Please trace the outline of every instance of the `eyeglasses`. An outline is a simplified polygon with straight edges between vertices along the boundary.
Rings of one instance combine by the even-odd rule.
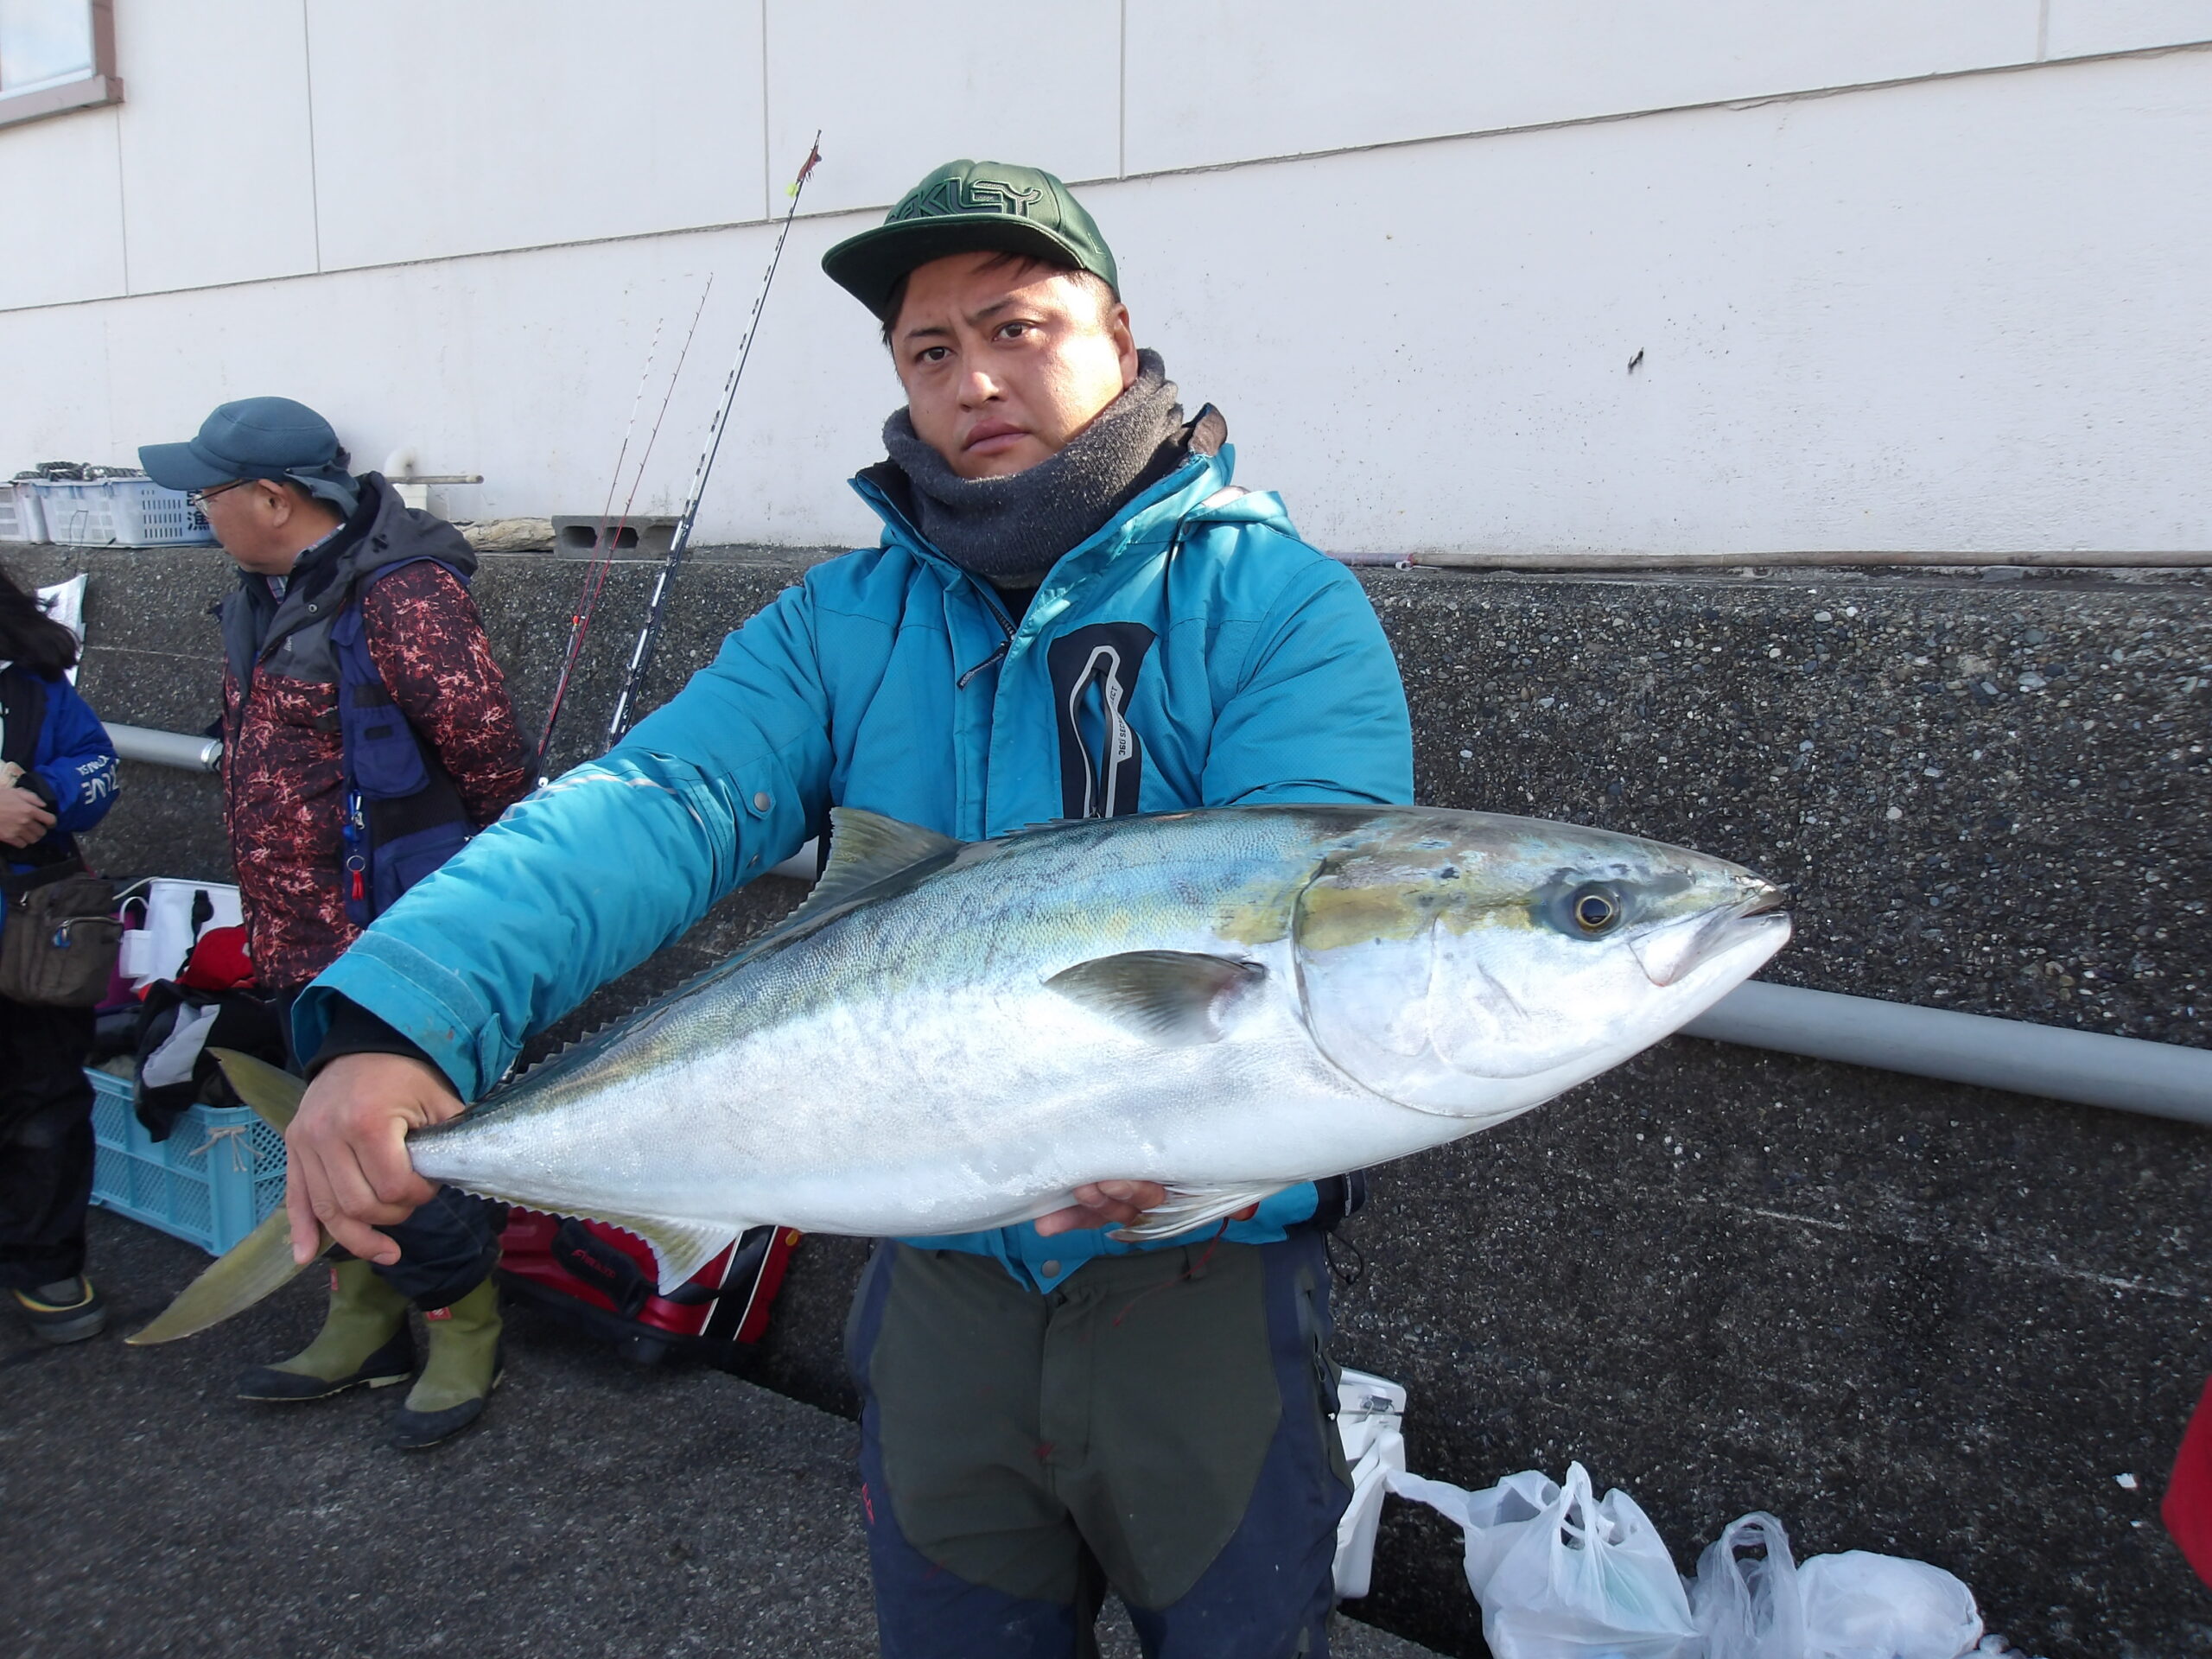
[[[238,479],[188,493],[188,502],[191,506],[204,512],[206,503],[216,496],[253,481],[249,479]]]

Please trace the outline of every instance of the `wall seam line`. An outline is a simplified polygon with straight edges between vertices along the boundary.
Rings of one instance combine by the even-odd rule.
[[[1120,0],[1117,81],[1117,138],[1116,177],[1124,179],[1128,176],[1127,160],[1128,119],[1128,0]]]
[[[302,30],[302,61],[307,121],[311,230],[315,273],[321,274],[324,269],[320,238],[319,190],[319,161],[316,143],[313,87],[313,57],[309,8],[312,0],[300,0]]]
[[[1746,111],[1777,105],[2116,61],[2212,54],[2212,40],[1979,67],[1796,92],[1751,95],[1510,126],[1374,141],[1317,150],[1150,169],[1114,176],[1095,175],[1067,181],[1072,187],[1145,181],[1300,163],[1345,156],[1618,124],[1648,118],[1719,111]],[[723,221],[387,260],[320,269],[312,275],[334,276],[726,232],[775,225],[781,216],[769,213],[758,219]],[[149,290],[124,297],[154,297],[298,280],[305,274],[295,272]],[[111,302],[113,295],[0,308],[0,315]],[[881,201],[798,214],[812,221],[884,213],[893,203]]]
[[[1747,111],[1773,105],[2125,60],[2149,60],[2212,52],[2212,39],[2124,49],[2040,61],[2025,60],[1816,88],[1745,95],[1499,127],[1383,140],[1282,155],[1142,170],[1124,175],[1128,181],[1192,175],[1456,143],[1614,124],[1642,119],[1718,111]],[[1106,183],[1103,179],[1087,179],[1071,183]]]
[[[134,297],[130,272],[130,238],[127,196],[126,170],[124,159],[124,136],[121,122],[120,105],[110,108],[113,124],[117,172],[119,251],[122,283],[122,298]]]
[[[761,154],[762,223],[773,217],[772,168],[770,154],[771,143],[768,0],[760,0],[760,37],[762,148]]]

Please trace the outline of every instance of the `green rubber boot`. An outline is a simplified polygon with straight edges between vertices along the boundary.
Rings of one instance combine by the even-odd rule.
[[[429,1352],[420,1375],[393,1421],[391,1444],[401,1450],[423,1450],[454,1436],[482,1416],[489,1395],[502,1378],[501,1327],[495,1287],[489,1277],[448,1308],[425,1313]]]
[[[237,1387],[238,1398],[264,1402],[296,1402],[324,1398],[359,1386],[378,1388],[405,1381],[414,1370],[412,1344],[406,1324],[407,1299],[378,1277],[368,1262],[349,1259],[331,1268],[331,1298],[322,1330],[303,1351],[276,1364],[254,1368],[241,1376]]]

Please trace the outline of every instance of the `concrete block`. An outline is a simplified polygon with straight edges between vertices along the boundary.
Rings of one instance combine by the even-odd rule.
[[[632,515],[618,525],[610,522],[605,526],[611,545],[609,552],[615,557],[660,558],[668,553],[679,518],[670,515]],[[589,558],[599,550],[602,519],[594,515],[553,515],[554,550],[565,556]]]

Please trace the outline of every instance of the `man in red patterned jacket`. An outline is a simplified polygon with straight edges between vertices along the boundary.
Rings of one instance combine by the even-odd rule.
[[[142,447],[142,464],[157,483],[190,491],[241,575],[219,609],[226,661],[223,695],[225,810],[257,982],[288,1032],[290,1000],[351,944],[369,918],[526,791],[524,757],[511,704],[466,584],[477,559],[454,527],[406,505],[380,475],[351,476],[330,423],[294,400],[263,397],[223,404],[188,442]],[[409,1450],[435,1444],[476,1420],[498,1378],[499,1322],[491,1277],[503,1216],[497,1207],[448,1188],[397,1230],[403,1256],[389,1268],[348,1259],[333,1269],[330,1309],[317,1338],[300,1354],[241,1377],[241,1398],[292,1402],[404,1381],[415,1370],[406,1307],[423,1309],[430,1351],[394,1427],[393,1443]]]

